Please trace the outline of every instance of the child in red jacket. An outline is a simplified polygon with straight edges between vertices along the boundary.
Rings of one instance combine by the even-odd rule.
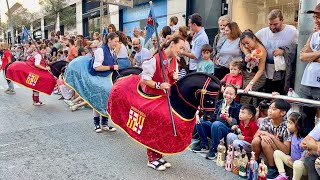
[[[240,123],[239,125],[235,125],[230,128],[235,132],[233,133],[229,133],[227,136],[227,145],[232,144],[236,148],[234,149],[240,148],[240,145],[247,152],[251,152],[251,143],[255,134],[258,129],[258,127],[254,119],[255,119],[256,109],[254,106],[250,105],[242,105],[239,115]]]

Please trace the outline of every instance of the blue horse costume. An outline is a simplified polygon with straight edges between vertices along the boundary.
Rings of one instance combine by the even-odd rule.
[[[95,110],[102,116],[108,116],[107,112],[106,112],[109,95],[111,89],[113,84],[112,79],[112,75],[113,71],[97,71],[93,68],[94,58],[84,57],[86,56],[78,57],[71,61],[66,69],[64,76],[66,84],[73,89]],[[104,54],[104,60],[102,65],[109,66],[115,65],[115,57],[111,54],[109,49],[107,45],[100,46],[102,47]]]

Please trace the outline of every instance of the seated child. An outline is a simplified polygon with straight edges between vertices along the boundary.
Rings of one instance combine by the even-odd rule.
[[[235,132],[233,133],[229,133],[227,136],[227,145],[233,144],[233,145],[235,149],[239,149],[241,145],[241,147],[247,152],[251,152],[251,143],[255,134],[258,129],[258,127],[255,121],[256,108],[252,105],[242,105],[241,110],[240,108],[239,119],[240,121],[239,125],[234,125],[230,128]]]
[[[284,117],[285,117],[287,112],[291,107],[289,103],[281,99],[276,99],[270,106],[268,113],[268,117],[261,122],[259,129],[255,135],[252,144],[252,149],[255,153],[256,160],[259,160],[259,155],[263,152],[268,162],[268,170],[267,179],[273,179],[277,177],[278,173],[276,169],[273,154],[275,150],[281,150],[283,153],[288,155],[290,153],[291,141],[291,136],[287,128],[287,123]]]
[[[257,107],[256,122],[259,127],[260,125],[260,124],[268,115],[268,110],[270,105],[270,101],[268,100],[264,100],[260,102],[258,108]]]
[[[280,150],[275,150],[274,153],[274,160],[279,173],[278,177],[274,179],[277,180],[288,180],[284,167],[285,163],[288,167],[293,168],[293,180],[300,180],[302,176],[307,174],[306,168],[304,167],[302,159],[303,150],[299,146],[303,138],[307,136],[306,128],[305,127],[305,123],[307,120],[307,116],[302,113],[294,112],[289,115],[287,123],[288,130],[294,135],[292,135],[291,146],[291,156],[287,155]]]

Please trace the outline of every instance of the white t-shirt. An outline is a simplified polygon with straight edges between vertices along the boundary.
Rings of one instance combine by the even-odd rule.
[[[37,54],[34,56],[35,60],[34,64],[35,66],[40,65],[41,60],[42,58],[40,54]]]
[[[273,77],[275,70],[273,54],[273,50],[283,46],[289,46],[293,44],[297,44],[298,40],[298,32],[296,28],[294,26],[290,25],[285,25],[285,27],[282,31],[275,33],[272,32],[269,27],[264,28],[260,30],[256,33],[257,38],[260,39],[263,44],[266,48],[267,51],[266,70],[265,74],[268,79],[273,79]]]
[[[121,43],[120,45],[121,45],[120,49],[117,55],[117,58],[128,58],[128,51],[125,45]]]
[[[142,48],[140,52],[137,52],[134,58],[136,62],[135,66],[140,67],[142,66],[142,64],[145,60],[149,60],[152,56],[149,50],[145,48]]]
[[[305,69],[304,72],[301,83],[303,85],[311,87],[316,87],[320,88],[320,63],[318,62],[310,62]],[[311,36],[310,47],[313,52],[320,51],[320,32],[316,32]]]

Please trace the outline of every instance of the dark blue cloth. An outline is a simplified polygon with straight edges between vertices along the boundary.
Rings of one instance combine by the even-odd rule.
[[[221,122],[228,127],[231,127],[233,125],[239,124],[239,114],[241,106],[240,104],[234,101],[231,103],[228,111],[230,116],[232,117],[233,121],[237,121],[235,122],[234,122],[230,125],[229,126],[228,122],[220,118],[221,113],[221,109],[222,105],[224,102],[224,100],[220,100],[218,101],[217,101],[216,105],[215,109],[216,108],[215,112],[212,115],[211,120],[212,122],[216,121],[220,121]],[[206,113],[205,114],[206,116]]]
[[[112,55],[110,50],[108,46],[109,45],[101,45],[103,46],[99,47],[103,49],[104,56],[104,60],[102,64],[102,65],[107,66],[112,66],[116,64],[116,60],[115,56]],[[109,70],[105,71],[96,71],[93,67],[94,62],[94,58],[92,59],[91,60],[91,64],[89,68],[89,73],[94,76],[100,76],[105,77],[109,75],[112,71]]]

